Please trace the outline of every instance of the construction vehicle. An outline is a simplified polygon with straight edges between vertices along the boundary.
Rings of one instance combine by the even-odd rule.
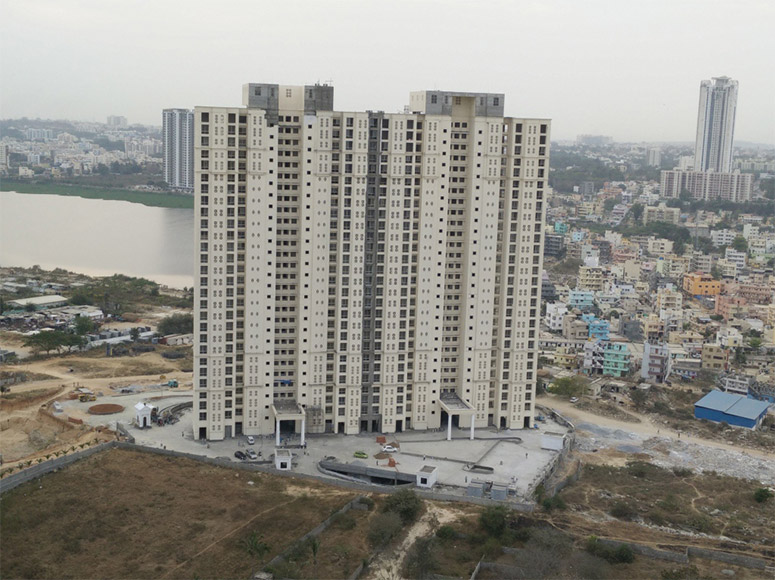
[[[78,398],[79,402],[85,402],[96,401],[96,395],[92,394],[80,394]]]

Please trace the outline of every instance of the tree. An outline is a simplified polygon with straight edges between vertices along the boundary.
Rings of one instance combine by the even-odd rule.
[[[742,365],[747,362],[747,358],[744,349],[740,347],[735,348],[734,362],[737,364]]]
[[[757,350],[761,347],[762,342],[760,338],[757,337],[753,337],[749,339],[749,344],[752,349]]]
[[[565,377],[555,380],[552,385],[548,388],[549,392],[564,397],[577,397],[583,394],[585,383],[584,379],[576,375],[571,377]]]
[[[404,525],[413,522],[419,514],[422,508],[422,500],[414,491],[410,490],[404,489],[390,495],[384,502],[383,507],[383,512],[393,512],[399,515]]]
[[[85,337],[75,334],[65,333],[65,335],[62,339],[62,346],[67,347],[68,352],[71,352],[73,348],[82,348],[87,345],[87,341]]]
[[[406,568],[408,573],[407,577],[421,579],[429,578],[438,567],[438,563],[433,549],[435,543],[433,537],[427,538],[419,538],[412,547],[407,556]]]
[[[764,503],[766,502],[775,495],[769,489],[765,488],[758,488],[754,493],[754,498],[756,502],[760,503]]]
[[[75,320],[75,330],[76,334],[83,336],[84,335],[93,332],[95,326],[93,321],[87,316],[77,316]]]
[[[193,332],[193,316],[189,314],[173,314],[173,315],[165,318],[158,324],[158,333],[162,335],[177,334],[184,334]]]
[[[137,327],[133,327],[130,331],[130,337],[133,342],[135,342],[139,339],[140,335],[140,329]]]
[[[747,252],[748,248],[748,244],[746,240],[743,236],[736,236],[733,241],[732,246],[733,249],[740,252]]]
[[[36,308],[34,304],[32,303],[27,303],[24,308],[25,311],[28,312],[35,312],[36,310]]]
[[[641,409],[644,405],[648,399],[648,395],[646,391],[641,389],[636,389],[632,391],[630,396],[637,409]]]
[[[635,222],[639,222],[641,221],[644,209],[641,204],[635,204],[631,207],[630,212]]]
[[[395,512],[376,514],[371,520],[369,530],[367,536],[370,543],[373,547],[379,547],[384,545],[392,539],[403,527],[401,517]]]
[[[480,525],[487,534],[494,537],[500,537],[506,529],[507,521],[507,512],[504,506],[489,506],[484,509],[480,515],[479,520]]]

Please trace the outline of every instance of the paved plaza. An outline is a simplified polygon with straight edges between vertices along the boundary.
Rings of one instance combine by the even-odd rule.
[[[567,432],[566,428],[548,419],[538,423],[539,429],[499,430],[492,428],[477,428],[475,440],[469,440],[469,429],[452,429],[452,440],[448,440],[446,427],[435,431],[413,431],[384,435],[386,442],[398,446],[399,452],[383,455],[375,433],[363,433],[359,435],[306,434],[306,449],[292,448],[300,443],[299,435],[283,436],[283,443],[291,447],[295,457],[295,472],[319,476],[325,476],[318,469],[318,462],[326,458],[334,458],[341,463],[355,463],[396,470],[405,473],[416,473],[426,465],[438,467],[438,486],[448,493],[464,494],[467,485],[473,478],[513,486],[518,496],[526,496],[530,487],[539,479],[558,452],[542,448],[542,437],[548,433],[563,435]],[[270,461],[275,449],[275,435],[257,436],[253,445],[248,445],[246,436],[242,436],[222,441],[201,442],[193,438],[191,410],[185,410],[177,424],[142,429],[132,426],[136,402],[148,401],[162,408],[191,400],[191,391],[173,392],[167,390],[162,399],[150,400],[163,394],[156,391],[123,395],[99,397],[98,403],[117,403],[126,407],[122,413],[104,416],[93,416],[85,412],[91,404],[68,401],[63,403],[64,412],[82,419],[93,426],[102,425],[113,429],[119,420],[140,445],[212,457],[223,457],[238,462],[234,457],[235,451],[252,447],[260,456],[259,461]],[[474,464],[493,468],[491,473],[471,471],[467,468]],[[359,451],[367,453],[367,459],[355,459],[354,454]],[[390,468],[388,456],[396,461],[395,468]]]

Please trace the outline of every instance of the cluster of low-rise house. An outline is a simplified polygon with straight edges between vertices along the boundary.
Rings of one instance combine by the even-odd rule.
[[[649,203],[642,215],[642,223],[664,222],[689,228],[693,236],[706,238],[710,243],[695,245],[708,251],[695,250],[692,240],[678,253],[674,241],[654,235],[624,236],[616,231],[585,227],[566,205],[555,204],[548,213],[542,298],[546,305],[541,338],[542,356],[567,371],[651,384],[694,380],[704,371],[724,378],[717,383],[720,389],[761,399],[775,394],[775,276],[772,269],[775,256],[775,228],[759,216],[741,215],[733,227],[715,228],[717,223],[730,217],[701,211],[686,217],[679,209],[668,207],[649,191],[637,201]],[[552,268],[554,263],[572,258],[582,263],[576,275]],[[587,201],[593,212],[600,211],[599,223],[610,223],[599,199]],[[606,190],[597,193],[605,200]]]

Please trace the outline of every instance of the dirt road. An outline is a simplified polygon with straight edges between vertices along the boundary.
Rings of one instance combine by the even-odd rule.
[[[640,423],[625,422],[584,411],[562,398],[550,395],[539,400],[538,404],[552,408],[573,422],[583,422],[642,435],[646,437],[658,437],[690,442],[699,445],[741,453],[771,461],[775,459],[772,454],[766,452],[734,445],[721,441],[697,437],[684,433],[679,434],[663,425],[653,422],[652,418],[629,409],[627,411],[641,419]]]
[[[458,518],[462,512],[453,506],[448,506],[427,502],[427,510],[420,519],[416,521],[408,531],[404,539],[394,548],[385,550],[368,568],[368,574],[364,577],[368,580],[384,580],[402,577],[401,572],[408,552],[417,539],[430,535],[441,525],[449,523]]]

